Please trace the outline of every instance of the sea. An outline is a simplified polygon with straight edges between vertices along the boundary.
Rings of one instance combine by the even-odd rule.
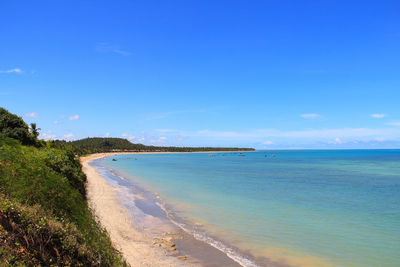
[[[124,187],[138,187],[154,195],[158,205],[163,208],[169,219],[188,233],[222,251],[243,266],[263,266],[262,258],[294,266],[400,266],[400,150],[287,150],[243,152],[146,154],[131,154],[117,155],[97,160],[95,165],[124,180]]]

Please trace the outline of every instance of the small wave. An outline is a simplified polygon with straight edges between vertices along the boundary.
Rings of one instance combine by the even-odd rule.
[[[255,267],[259,266],[255,262],[243,255],[242,255],[236,250],[230,247],[222,242],[211,237],[207,235],[204,231],[200,231],[195,229],[184,223],[180,223],[175,217],[173,213],[168,210],[165,206],[163,201],[159,194],[155,192],[149,192],[155,197],[156,203],[164,212],[170,221],[178,227],[189,234],[192,235],[195,239],[206,243],[217,249],[225,254],[230,258],[239,264],[244,267]],[[120,175],[112,169],[99,164],[95,167],[103,169],[104,174],[109,173],[112,177],[121,179],[123,181],[127,181],[126,178]],[[135,186],[137,189],[138,187],[136,184]],[[124,187],[124,185],[123,188],[128,189]]]
[[[196,239],[206,243],[226,254],[227,256],[239,264],[244,267],[255,267],[259,266],[253,261],[244,256],[239,254],[236,250],[230,247],[222,242],[215,239],[209,236],[204,232],[195,230],[190,228],[190,227],[183,223],[178,222],[174,219],[174,215],[170,213],[163,203],[157,203],[171,221],[173,223],[180,228],[186,232],[190,234]]]

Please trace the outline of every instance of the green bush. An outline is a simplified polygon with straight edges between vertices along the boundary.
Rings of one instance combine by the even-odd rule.
[[[91,266],[95,265],[108,266],[116,266],[125,265],[118,252],[114,249],[106,232],[100,228],[87,204],[84,187],[86,179],[79,162],[71,151],[51,148],[39,148],[23,146],[17,141],[0,134],[0,191],[2,195],[0,199],[1,213],[0,224],[3,230],[9,229],[11,225],[18,225],[24,235],[36,239],[46,233],[45,237],[50,239],[49,247],[42,246],[39,239],[34,247],[28,242],[16,241],[23,247],[17,248],[29,253],[22,257],[17,254],[8,255],[3,249],[0,253],[7,254],[7,260],[18,259],[23,263],[28,259],[34,266],[36,262],[46,265],[51,262],[59,263],[65,266],[64,257],[59,256],[63,253],[72,256],[66,260],[73,265]],[[72,248],[67,244],[68,240],[73,241]],[[27,215],[30,219],[24,221]],[[60,234],[62,229],[64,235]]]
[[[8,137],[18,140],[25,145],[37,145],[37,139],[34,134],[31,133],[28,125],[24,122],[22,118],[16,115],[9,112],[5,109],[0,107],[0,133]]]
[[[74,224],[67,221],[58,219],[43,210],[39,205],[31,206],[22,205],[14,201],[7,199],[4,195],[0,195],[0,241],[2,245],[0,251],[0,265],[3,266],[56,266],[94,266],[105,265],[114,266],[121,263],[116,259],[104,259],[101,254],[86,243],[85,238],[77,229]]]

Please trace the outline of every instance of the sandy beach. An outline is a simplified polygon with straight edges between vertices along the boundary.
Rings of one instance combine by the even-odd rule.
[[[81,159],[83,170],[87,176],[87,191],[89,204],[100,221],[101,225],[107,230],[115,247],[121,252],[128,263],[132,266],[197,266],[193,263],[190,263],[168,255],[162,247],[157,247],[153,245],[153,241],[140,232],[135,229],[131,223],[130,216],[125,208],[118,204],[116,197],[116,189],[107,184],[107,181],[100,176],[94,167],[90,167],[89,163],[94,160],[111,154],[95,154]]]
[[[115,247],[121,252],[128,263],[132,266],[240,266],[235,262],[223,253],[203,242],[196,240],[185,232],[172,229],[171,226],[155,217],[150,216],[146,216],[145,227],[154,230],[155,226],[160,234],[156,237],[147,233],[141,228],[134,224],[131,213],[118,201],[118,188],[114,187],[92,166],[89,163],[96,159],[123,153],[101,153],[94,154],[81,158],[83,170],[87,176],[87,193],[89,205],[102,226],[107,230]]]

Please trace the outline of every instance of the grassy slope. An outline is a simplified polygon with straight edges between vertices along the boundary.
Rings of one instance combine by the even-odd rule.
[[[72,152],[51,148],[39,148],[23,146],[15,140],[0,135],[0,241],[2,245],[0,249],[0,266],[7,265],[35,265],[106,266],[121,266],[125,265],[118,252],[114,249],[106,232],[99,227],[88,207],[85,195],[84,184],[86,179],[79,162],[74,156]]]

